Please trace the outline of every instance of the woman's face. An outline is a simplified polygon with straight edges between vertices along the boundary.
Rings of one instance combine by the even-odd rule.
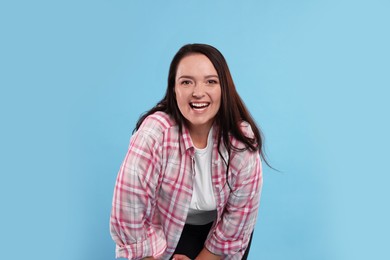
[[[204,54],[191,54],[183,58],[179,63],[177,69],[175,83],[175,88],[176,100],[180,111],[188,123],[190,131],[204,131],[208,132],[212,125],[215,117],[219,110],[221,102],[221,88],[217,72],[210,60]]]

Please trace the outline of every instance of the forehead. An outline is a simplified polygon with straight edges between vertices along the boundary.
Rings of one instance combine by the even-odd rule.
[[[203,54],[195,53],[186,56],[181,59],[178,65],[176,73],[178,77],[179,76],[187,74],[200,74],[198,75],[207,74],[213,74],[217,75],[217,72],[211,61]]]

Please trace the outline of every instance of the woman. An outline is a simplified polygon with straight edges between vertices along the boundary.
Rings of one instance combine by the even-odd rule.
[[[260,131],[237,93],[226,62],[222,54],[214,47],[203,44],[190,44],[182,47],[174,57],[171,63],[168,78],[168,85],[165,96],[158,104],[139,119],[132,137],[127,154],[118,174],[114,194],[110,225],[111,235],[117,245],[116,256],[131,259],[205,259],[245,259],[258,212],[262,182],[261,166],[262,142]]]

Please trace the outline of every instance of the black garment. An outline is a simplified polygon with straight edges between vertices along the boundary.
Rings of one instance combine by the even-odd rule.
[[[205,225],[193,225],[185,224],[184,228],[177,246],[173,255],[176,254],[181,254],[185,255],[191,259],[195,259],[198,254],[200,253],[204,246],[205,241],[212,226],[213,222]],[[248,256],[250,247],[252,241],[252,237],[253,233],[252,232],[248,246],[243,256],[242,260],[246,260]]]

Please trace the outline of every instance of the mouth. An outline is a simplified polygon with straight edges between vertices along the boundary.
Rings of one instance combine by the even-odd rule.
[[[211,104],[207,102],[191,102],[190,105],[192,109],[198,110],[202,110],[206,108]]]

